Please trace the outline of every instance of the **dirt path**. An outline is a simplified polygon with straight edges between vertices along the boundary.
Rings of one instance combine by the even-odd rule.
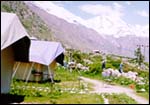
[[[149,104],[149,100],[146,99],[137,95],[136,94],[132,89],[119,86],[109,85],[105,83],[100,81],[87,78],[83,77],[80,77],[83,81],[88,82],[94,84],[94,91],[91,92],[94,93],[125,93],[129,96],[136,100],[139,104]]]

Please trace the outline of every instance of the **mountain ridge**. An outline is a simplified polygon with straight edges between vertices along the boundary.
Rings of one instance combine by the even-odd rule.
[[[137,47],[137,45],[141,44],[145,45],[148,44],[149,46],[149,38],[137,37],[133,35],[123,36],[116,38],[113,36],[108,36],[104,37],[105,35],[99,33],[93,29],[87,27],[83,25],[77,20],[72,19],[73,23],[71,23],[60,17],[58,17],[45,11],[37,6],[29,4],[30,3],[24,3],[21,1],[12,1],[14,2],[8,1],[2,1],[1,4],[1,11],[4,11],[16,13],[27,30],[29,34],[30,35],[36,37],[41,40],[56,41],[58,41],[62,43],[62,44],[65,48],[81,50],[83,52],[90,52],[93,50],[99,50],[104,53],[119,55],[130,57],[134,57],[134,51]],[[146,49],[145,53],[147,61],[149,61],[149,50]],[[5,9],[3,9],[4,7],[3,6],[5,5]]]
[[[147,38],[136,36],[132,34],[132,35],[123,36],[116,38],[112,36],[102,37],[105,35],[100,34],[93,29],[85,26],[81,24],[78,24],[70,23],[64,19],[56,16],[56,15],[51,14],[36,6],[28,4],[28,6],[44,20],[52,30],[56,30],[54,32],[59,41],[60,39],[62,43],[66,43],[66,47],[67,46],[70,48],[74,48],[83,51],[87,51],[96,50],[94,49],[99,50],[105,53],[109,53],[118,54],[120,55],[134,57],[134,51],[138,44],[148,44],[149,40]],[[124,45],[125,43],[129,43],[130,46]],[[134,44],[133,42],[131,46],[130,44],[135,38]],[[60,34],[64,36],[60,36],[57,34]],[[131,37],[131,41],[127,41],[130,39]],[[109,40],[109,37],[113,37],[111,38]],[[120,54],[120,49],[122,50]],[[147,55],[148,57],[148,53],[146,53]],[[142,41],[144,40],[146,40],[147,41]],[[119,47],[120,45],[121,47],[121,48]],[[125,39],[129,39],[127,40]],[[139,41],[140,39],[141,41]],[[122,40],[124,41],[121,41]],[[78,44],[79,43],[81,44]]]
[[[141,36],[148,36],[149,34],[149,29],[148,31],[149,26],[141,26],[143,27],[136,25],[132,25],[127,23],[119,17],[117,17],[106,15],[99,15],[95,17],[88,19],[83,19],[78,16],[77,16],[69,11],[70,10],[65,9],[63,6],[59,6],[54,3],[55,2],[43,1],[31,1],[33,2],[28,1],[27,3],[35,6],[42,9],[48,13],[56,16],[65,20],[70,23],[79,24],[81,24],[87,27],[88,28],[94,29],[96,31],[102,36],[105,37],[103,34],[108,35],[112,35],[116,37],[130,35]]]

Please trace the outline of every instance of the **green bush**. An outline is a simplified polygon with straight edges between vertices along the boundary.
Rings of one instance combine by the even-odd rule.
[[[114,68],[118,69],[121,62],[120,60],[112,60],[112,62],[111,63]]]
[[[102,60],[102,56],[100,55],[95,55],[93,56],[89,59],[93,62],[101,62]]]
[[[3,4],[1,4],[1,9],[4,11],[10,12],[14,12],[12,8],[10,6]]]
[[[114,76],[112,81],[117,83],[123,85],[127,86],[131,84],[135,84],[136,83],[132,80],[124,77],[118,77],[117,80]]]
[[[102,72],[101,65],[100,63],[94,63],[89,66],[90,70],[89,73],[96,74],[100,74]]]
[[[144,90],[149,93],[149,84],[145,84],[141,85],[140,84],[136,84],[136,90],[138,91],[142,89],[146,89]]]
[[[111,63],[107,63],[106,61],[106,69],[110,68],[115,69],[115,68]]]
[[[74,52],[72,56],[74,60],[78,63],[83,63],[83,60],[80,53],[78,52],[80,51],[75,51],[77,52]]]
[[[121,62],[121,59],[115,59],[110,56],[107,56],[107,60],[106,65],[107,68],[118,69]]]
[[[144,64],[148,67],[149,67],[149,63],[148,62],[144,62]]]

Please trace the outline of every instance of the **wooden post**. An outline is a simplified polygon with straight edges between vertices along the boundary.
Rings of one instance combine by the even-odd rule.
[[[38,63],[37,64],[37,70],[36,68],[37,72],[41,72],[42,68],[41,70],[42,65]]]
[[[26,84],[31,74],[32,69],[34,65],[34,63],[33,61],[30,69],[28,73],[28,75],[26,79]]]
[[[13,79],[20,65],[20,62],[15,62],[17,63],[16,66],[16,67],[12,76],[12,80]]]
[[[56,65],[56,61],[55,60],[48,66],[48,70],[50,77],[50,78],[53,84],[54,80],[53,82],[54,76],[54,72]]]
[[[34,74],[35,80],[36,82],[40,82],[42,79],[42,73],[41,75],[42,71],[42,64],[38,63],[36,63],[36,72],[38,72]]]

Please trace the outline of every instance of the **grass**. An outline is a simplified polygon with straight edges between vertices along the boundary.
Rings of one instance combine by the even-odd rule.
[[[77,58],[80,62],[80,59],[89,59],[94,63],[89,65],[90,70],[86,72],[80,71],[79,73],[78,70],[72,70],[72,72],[67,69],[60,66],[57,66],[57,68],[55,72],[55,79],[57,80],[61,80],[61,82],[60,83],[56,83],[52,85],[51,83],[39,83],[41,84],[35,83],[28,83],[26,84],[23,82],[14,81],[11,87],[11,94],[25,95],[25,99],[24,102],[35,103],[39,103],[44,104],[42,103],[59,104],[90,104],[88,103],[94,104],[103,103],[103,98],[102,100],[101,95],[95,94],[89,94],[89,91],[93,90],[93,84],[89,83],[85,83],[85,82],[81,80],[79,82],[79,76],[84,76],[89,78],[98,80],[103,81],[107,78],[103,78],[101,74],[102,70],[101,69],[101,63],[102,57],[98,55],[99,56],[94,56],[90,58],[85,58],[90,56],[85,55],[83,57],[81,53],[80,57],[78,54],[74,54],[75,57],[76,55],[75,62]],[[110,95],[106,95],[110,102],[108,103],[115,104],[128,104],[137,103],[130,97],[129,97],[125,94],[114,94]],[[125,78],[114,78],[110,77],[108,78],[112,79],[112,83],[117,85],[128,86],[134,82],[130,80]],[[110,66],[111,67],[116,68],[120,61],[119,60],[121,59],[116,60],[115,59],[111,65],[112,59],[113,58],[109,58],[106,67]],[[140,75],[147,78],[149,76],[149,72],[137,71],[140,72]],[[136,94],[144,97],[149,98],[149,93],[147,92],[145,93],[138,93]],[[149,85],[146,85],[146,90],[149,89]],[[126,66],[125,65],[127,71],[130,67]],[[145,80],[149,82],[149,79]],[[77,53],[79,52],[75,52],[73,53]],[[79,93],[83,92],[83,94]],[[85,64],[82,62],[81,62],[81,63]]]
[[[104,102],[102,97],[100,96],[102,95],[94,94],[74,94],[68,93],[64,93],[62,94],[58,97],[57,98],[47,97],[26,97],[24,102],[26,103],[31,102],[29,103],[35,102],[33,103],[48,104],[91,104],[89,103],[94,104],[103,104]]]
[[[112,93],[114,94],[105,94],[105,97],[109,100],[109,104],[137,104],[137,102],[133,99],[125,94],[121,93],[123,94],[118,94]]]
[[[100,96],[102,95],[94,94],[90,94],[87,92],[82,94],[81,95],[79,91],[82,90],[84,90],[83,82],[81,81],[80,80],[81,85],[79,85],[79,80],[78,82],[76,78],[75,80],[75,78],[77,74],[75,72],[74,74],[72,73],[71,77],[68,77],[72,79],[77,81],[67,81],[67,77],[66,79],[64,75],[61,79],[65,81],[63,81],[59,83],[54,84],[53,87],[53,91],[50,91],[51,90],[50,83],[43,83],[45,84],[39,83],[41,84],[35,83],[30,83],[24,84],[24,82],[14,81],[12,85],[16,87],[12,87],[11,93],[23,95],[25,95],[24,101],[22,102],[27,103],[32,103],[49,104],[91,104],[103,104],[104,102],[102,97]],[[107,97],[110,101],[110,103],[122,103],[124,104],[137,103],[128,97],[124,95],[120,95],[116,96],[116,93],[115,95],[111,95],[107,96],[106,94]],[[63,69],[62,71],[59,71],[60,75],[64,74],[64,73]],[[79,89],[73,93],[70,92],[74,89]],[[88,89],[91,88],[92,84],[88,84]],[[44,91],[47,87],[49,91],[44,92],[46,91]],[[65,89],[70,89],[72,90],[65,91]],[[33,90],[33,86],[37,88],[35,88]],[[67,72],[66,75],[67,73],[69,74],[71,72]],[[43,88],[43,90],[39,90],[42,88]],[[126,100],[130,100],[131,101],[126,101]],[[72,76],[73,74],[75,77]],[[22,88],[25,87],[27,88]]]
[[[93,103],[97,104],[99,103],[103,103],[103,100],[101,96],[96,94],[89,94],[88,90],[92,90],[91,86],[92,84],[85,83],[84,81],[78,79],[79,75],[80,74],[76,71],[73,71],[71,72],[59,66],[55,72],[56,74],[55,79],[60,79],[61,81],[60,83],[56,83],[52,85],[51,83],[36,83],[28,82],[26,85],[25,83],[21,81],[17,81],[14,79],[11,85],[11,92],[9,93],[16,95],[14,94],[21,95],[25,95],[24,101],[22,102],[27,103],[42,103],[40,104],[47,103],[54,104],[58,103],[71,104],[77,104],[79,103],[84,104]],[[80,93],[83,92],[84,94]],[[84,90],[87,89],[86,91]]]
[[[136,94],[145,98],[148,100],[149,100],[149,93],[145,92],[143,93],[136,93]]]
[[[22,102],[27,103],[32,103],[49,104],[82,104],[95,103],[93,104],[103,103],[103,100],[101,96],[96,94],[89,94],[89,92],[83,90],[86,88],[83,84],[84,84],[83,81],[80,81],[80,85],[79,86],[79,81],[67,81],[59,83],[53,84],[53,86],[52,88],[50,83],[39,83],[41,84],[35,83],[29,83],[25,84],[24,82],[20,81],[16,81],[14,80],[12,85],[11,86],[11,92],[9,93],[16,95],[25,95],[24,101]]]
[[[58,66],[55,72],[55,79],[60,79],[62,81],[76,81],[79,75],[79,73],[77,73],[74,69],[71,73],[69,70],[62,67]]]

